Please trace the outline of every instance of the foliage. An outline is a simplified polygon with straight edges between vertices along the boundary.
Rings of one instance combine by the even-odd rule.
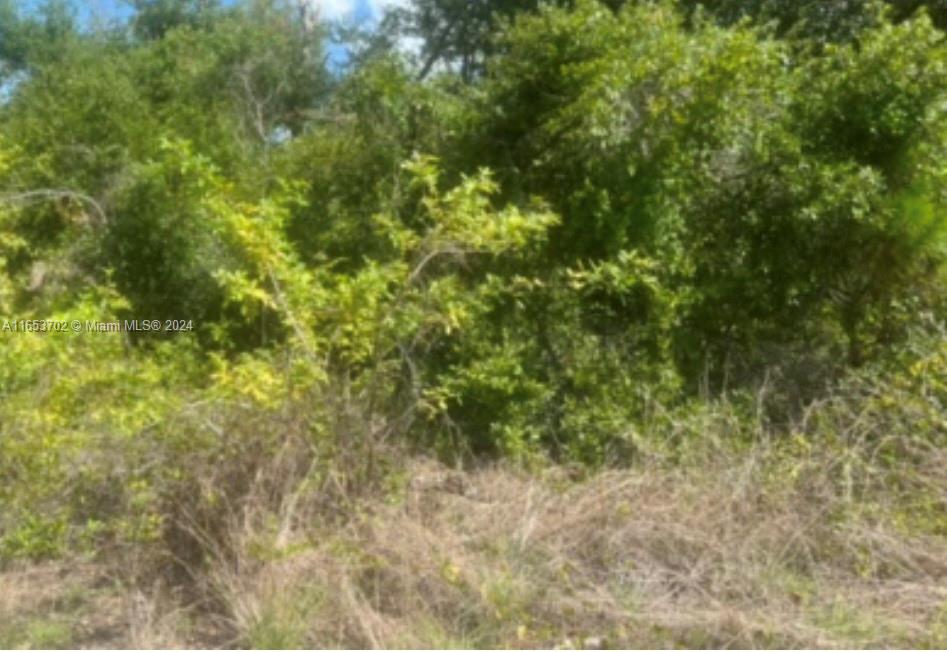
[[[627,6],[615,18],[597,3],[585,2],[570,10],[548,8],[521,20],[504,36],[504,45],[466,123],[464,159],[488,158],[509,198],[543,196],[562,217],[562,226],[551,233],[549,256],[560,264],[611,259],[623,250],[636,249],[660,262],[662,280],[680,296],[675,358],[693,383],[710,363],[718,382],[761,359],[761,349],[771,343],[791,344],[796,337],[846,348],[851,363],[859,364],[873,346],[897,333],[900,305],[928,300],[915,294],[939,263],[945,225],[938,192],[943,158],[943,36],[924,19],[878,27],[855,45],[827,47],[824,54],[803,58],[785,43],[768,40],[749,27],[722,29],[703,23],[688,29],[669,6]]]
[[[285,538],[304,495],[329,503],[392,481],[390,449],[410,446],[458,463],[505,456],[525,465],[622,466],[649,459],[684,460],[705,428],[739,449],[765,434],[783,439],[790,472],[812,446],[847,452],[853,401],[879,431],[916,426],[897,446],[939,445],[943,437],[943,329],[947,247],[947,47],[935,20],[861,4],[720,2],[714,20],[674,2],[464,3],[421,0],[399,18],[423,41],[420,66],[396,51],[371,50],[342,72],[325,68],[325,30],[288,2],[142,1],[126,25],[93,27],[73,20],[64,2],[30,15],[0,1],[0,320],[45,325],[0,329],[0,559],[53,556],[76,550],[148,551],[191,572],[207,554],[232,555],[224,536],[238,517]],[[891,446],[878,444],[870,462],[846,458],[849,471],[913,486]],[[506,618],[525,613],[515,590],[499,576],[483,595]],[[936,493],[925,487],[919,509],[932,532],[941,526]],[[283,640],[265,623],[297,615],[278,605],[258,618],[260,640]],[[126,330],[126,319],[188,324],[156,331]],[[835,34],[808,30],[827,11]],[[102,333],[92,323],[120,325]]]

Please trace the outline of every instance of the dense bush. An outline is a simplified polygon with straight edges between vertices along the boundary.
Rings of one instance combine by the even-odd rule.
[[[390,446],[416,447],[458,462],[502,456],[527,464],[627,465],[654,453],[683,458],[695,432],[675,424],[714,405],[735,406],[734,441],[759,435],[749,423],[817,445],[832,445],[817,424],[796,429],[807,407],[846,383],[887,388],[866,401],[879,423],[917,421],[919,438],[938,443],[943,435],[943,355],[931,336],[944,322],[947,241],[947,51],[942,34],[923,13],[896,23],[876,13],[842,40],[689,14],[673,3],[570,3],[475,17],[478,42],[469,52],[448,44],[438,56],[466,58],[458,72],[376,47],[343,75],[323,68],[323,27],[306,25],[288,3],[261,0],[224,7],[182,1],[141,4],[131,28],[87,29],[46,16],[52,35],[37,36],[43,19],[0,10],[0,34],[15,34],[19,47],[0,50],[3,67],[20,75],[0,88],[0,318],[64,322],[175,318],[193,325],[183,333],[0,332],[0,558],[54,555],[73,546],[165,547],[175,555],[220,531],[251,490],[279,496],[280,475],[297,490],[381,483]]]

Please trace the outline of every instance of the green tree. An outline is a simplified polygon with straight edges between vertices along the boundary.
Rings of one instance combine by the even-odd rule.
[[[935,218],[941,167],[934,162],[943,150],[944,39],[925,18],[865,30],[858,45],[829,46],[820,54],[801,54],[785,42],[766,40],[752,27],[687,26],[669,5],[626,6],[617,17],[597,2],[579,2],[574,9],[543,8],[534,16],[521,17],[500,41],[502,46],[464,124],[464,144],[452,160],[460,167],[474,160],[497,169],[505,197],[522,202],[535,195],[548,199],[563,221],[550,235],[548,256],[560,265],[609,260],[632,248],[660,261],[662,282],[680,295],[676,357],[693,383],[710,364],[720,382],[767,363],[771,344],[819,340],[847,348],[849,361],[859,363],[873,343],[894,336],[892,301],[910,304],[924,283],[921,278],[940,266],[943,220]],[[901,211],[905,205],[930,207],[909,217]],[[864,256],[879,257],[866,268]]]
[[[224,314],[211,275],[220,258],[208,254],[210,231],[196,208],[186,174],[166,175],[160,171],[163,138],[184,138],[235,178],[240,178],[249,193],[265,191],[272,178],[268,171],[271,151],[302,126],[332,85],[320,55],[321,31],[301,24],[297,12],[281,3],[263,0],[209,13],[201,26],[185,20],[146,40],[116,30],[75,32],[60,39],[40,38],[52,54],[27,58],[28,69],[0,115],[0,126],[24,153],[11,191],[32,193],[20,221],[22,232],[36,246],[13,263],[23,270],[56,260],[64,261],[73,286],[113,273],[115,283],[132,301],[133,313],[169,318],[203,319],[206,329]],[[89,204],[73,208],[42,197],[86,196],[98,209],[89,220],[74,214],[88,212]],[[86,224],[78,239],[76,221]]]
[[[681,7],[691,16],[698,8],[723,24],[731,25],[743,19],[749,19],[761,24],[772,24],[777,35],[809,39],[822,43],[851,41],[864,30],[878,24],[882,10],[886,8],[895,21],[907,20],[921,10],[927,12],[940,29],[947,27],[947,4],[942,0],[887,0],[883,3],[878,0],[803,0],[795,2],[782,2],[778,0],[719,0],[711,2],[704,0],[681,0]]]
[[[132,26],[136,36],[143,39],[160,39],[173,29],[185,26],[193,28],[207,27],[213,23],[215,12],[220,10],[219,0],[132,0],[132,5],[135,11]]]

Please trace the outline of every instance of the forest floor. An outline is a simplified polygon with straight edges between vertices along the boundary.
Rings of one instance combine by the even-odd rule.
[[[498,466],[460,472],[419,457],[407,463],[385,491],[352,501],[344,521],[312,515],[273,520],[268,532],[234,527],[228,554],[209,554],[188,582],[160,573],[130,582],[129,561],[77,560],[17,566],[0,574],[0,647],[184,648],[189,647],[297,648],[302,647],[553,647],[572,648],[649,647],[922,648],[947,646],[947,533],[917,523],[895,503],[864,496],[856,499],[837,478],[847,472],[841,459],[815,454],[788,464],[773,450],[760,444],[738,458],[720,453],[692,463],[591,474],[559,467],[532,472]],[[932,451],[915,476],[943,497],[947,491],[947,451]]]

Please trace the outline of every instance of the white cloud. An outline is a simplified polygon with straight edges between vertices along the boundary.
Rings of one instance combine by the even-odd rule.
[[[356,8],[356,0],[300,0],[302,4],[306,5],[315,12],[321,19],[328,20],[344,20],[351,17],[354,13]]]
[[[374,20],[379,21],[384,17],[385,12],[391,9],[406,8],[411,4],[411,0],[366,0],[372,14]],[[420,52],[423,45],[423,41],[420,37],[408,36],[403,36],[398,40],[397,49],[403,53],[409,55],[417,56]]]
[[[410,0],[368,0],[368,3],[372,10],[373,15],[380,17],[384,14],[384,12],[391,8],[399,8],[408,6]]]
[[[307,8],[310,18],[314,20],[341,21],[346,22],[355,20],[357,16],[363,28],[373,29],[377,27],[387,11],[398,8],[406,8],[410,6],[412,0],[297,0],[299,4]],[[395,45],[396,49],[410,57],[417,57],[421,51],[424,41],[418,37],[402,36]],[[347,50],[347,45],[332,47],[340,48],[343,52]]]
[[[405,7],[410,4],[410,0],[297,0],[300,4],[309,8],[313,14],[324,20],[334,21],[352,19],[360,10],[365,11],[371,16],[371,20],[377,21],[381,19],[386,11],[394,8]]]
[[[397,49],[404,54],[412,56],[419,56],[423,48],[424,42],[422,38],[414,36],[403,36],[398,40]]]

